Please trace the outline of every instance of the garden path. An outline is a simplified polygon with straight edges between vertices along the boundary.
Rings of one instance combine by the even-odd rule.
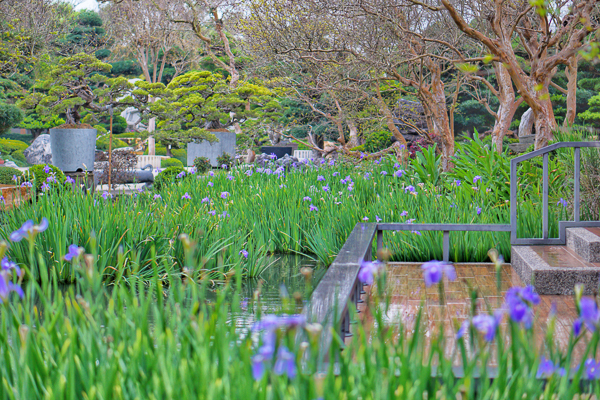
[[[389,263],[387,269],[387,283],[386,294],[390,295],[390,305],[383,323],[393,326],[402,321],[407,328],[412,329],[421,301],[424,305],[425,336],[429,338],[437,331],[443,322],[447,356],[453,356],[455,363],[459,365],[459,357],[456,353],[455,332],[469,314],[471,303],[469,287],[478,289],[477,312],[485,312],[499,307],[507,290],[511,287],[523,285],[518,275],[514,272],[509,264],[503,266],[501,273],[501,292],[499,297],[496,282],[496,271],[493,264],[455,264],[457,280],[451,283],[444,277],[446,308],[440,305],[437,285],[426,288],[423,279],[420,263]],[[556,317],[555,340],[562,349],[566,349],[573,322],[578,317],[573,296],[564,296],[542,295],[540,304],[535,308],[536,314],[534,329],[538,350],[542,345],[552,304],[556,303]],[[362,324],[368,332],[374,325],[374,318],[367,305],[373,301],[370,288],[365,288],[367,293],[363,298],[365,302],[360,304]],[[584,337],[576,346],[574,362],[580,360],[588,338]],[[506,316],[503,321],[503,326],[506,326]]]

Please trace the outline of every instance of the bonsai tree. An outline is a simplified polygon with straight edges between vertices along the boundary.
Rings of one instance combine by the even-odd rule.
[[[102,62],[90,54],[81,53],[61,59],[58,64],[49,74],[49,78],[33,86],[31,92],[19,103],[20,107],[34,112],[41,116],[43,120],[48,121],[59,115],[64,116],[65,124],[62,128],[91,128],[87,124],[81,125],[95,118],[95,113],[105,112],[111,107],[124,107],[123,97],[134,87],[124,78],[114,78],[110,79],[103,75],[109,73],[112,65]],[[85,120],[82,120],[82,110],[87,108],[88,114]]]
[[[167,86],[160,84],[150,84],[146,82],[137,82],[138,88],[132,92],[133,97],[140,100],[153,95],[157,101],[144,103],[146,117],[154,116],[158,118],[157,131],[152,133],[156,141],[166,146],[169,151],[169,146],[179,148],[192,141],[203,140],[214,142],[217,138],[209,131],[234,127],[237,134],[241,133],[240,125],[248,121],[256,121],[274,117],[281,108],[272,91],[261,85],[246,83],[239,85],[234,89],[230,87],[227,80],[222,75],[205,71],[192,71],[176,78]],[[141,105],[135,105],[139,110]]]

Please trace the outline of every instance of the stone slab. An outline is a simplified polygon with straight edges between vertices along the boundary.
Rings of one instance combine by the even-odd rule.
[[[533,284],[539,294],[558,295],[571,295],[576,284],[584,284],[584,294],[592,294],[597,291],[600,278],[600,263],[588,263],[566,246],[513,246],[511,253],[512,268],[517,273],[524,284]]]
[[[583,259],[588,262],[596,263],[600,263],[600,228],[569,228],[566,230],[567,238],[567,246],[572,249]]]
[[[234,132],[224,131],[210,132],[215,135],[219,141],[211,144],[207,141],[189,143],[187,149],[187,166],[192,166],[195,158],[200,157],[205,157],[209,159],[212,166],[217,167],[219,166],[217,160],[218,157],[225,153],[229,153],[233,157],[235,157],[236,135]]]

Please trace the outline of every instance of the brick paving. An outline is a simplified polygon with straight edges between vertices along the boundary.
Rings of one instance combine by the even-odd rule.
[[[471,294],[473,290],[477,290],[476,313],[485,312],[500,307],[507,290],[514,286],[522,286],[521,280],[509,265],[503,265],[501,272],[499,294],[495,267],[491,264],[456,264],[457,281],[451,282],[444,278],[446,305],[442,306],[439,300],[438,285],[426,288],[422,276],[421,263],[389,263],[387,270],[387,285],[385,294],[390,296],[390,304],[383,323],[393,328],[401,321],[409,332],[414,328],[414,322],[419,307],[423,303],[423,331],[427,339],[438,332],[443,321],[447,356],[452,357],[458,365],[459,358],[455,350],[456,343],[455,338],[457,327],[468,317],[471,307]],[[540,304],[535,308],[536,316],[533,328],[536,336],[537,348],[541,349],[552,304],[556,304],[555,343],[562,349],[566,349],[573,322],[577,317],[573,296],[557,296],[543,295]],[[367,332],[374,326],[375,322],[367,304],[373,303],[370,287],[366,289],[367,294],[363,297],[366,301],[360,305],[362,323]],[[575,363],[581,358],[583,349],[587,341],[587,336],[575,347]],[[505,317],[502,326],[507,326]]]

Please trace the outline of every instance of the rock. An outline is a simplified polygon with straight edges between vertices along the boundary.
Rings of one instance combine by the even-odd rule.
[[[28,148],[24,150],[24,155],[26,159],[29,164],[52,164],[52,157],[50,139],[50,134],[43,134],[38,136],[34,141]]]
[[[3,167],[5,167],[18,168],[18,165],[12,161],[6,161],[3,165]]]
[[[530,108],[522,115],[518,131],[518,137],[528,136],[532,134],[532,130],[534,125],[534,119],[533,110]]]

